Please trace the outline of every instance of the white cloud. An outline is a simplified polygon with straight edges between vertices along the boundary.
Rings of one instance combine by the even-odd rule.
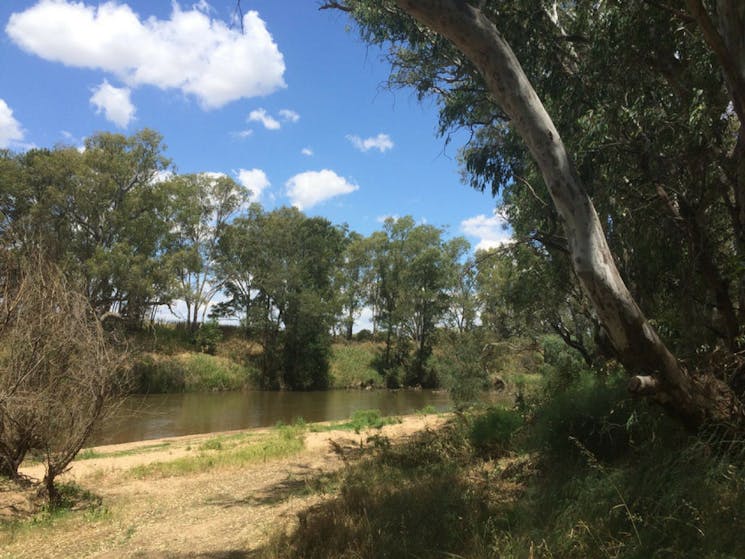
[[[280,122],[268,114],[264,108],[260,108],[252,111],[251,112],[248,117],[248,121],[253,122],[260,122],[266,129],[271,130],[278,130],[281,126]]]
[[[126,88],[118,88],[109,84],[105,79],[101,84],[93,88],[93,94],[90,99],[90,103],[96,107],[97,114],[103,112],[106,119],[122,128],[126,128],[134,117],[136,110],[130,99],[130,89]]]
[[[313,156],[314,152],[313,151],[310,147],[305,147],[301,149],[301,154],[307,156]]]
[[[511,231],[505,219],[497,214],[493,214],[490,218],[483,214],[478,215],[461,221],[461,229],[465,234],[479,239],[476,250],[484,250],[501,246],[512,242],[511,237]]]
[[[300,115],[295,111],[288,109],[281,109],[279,112],[279,116],[286,122],[290,122],[295,123],[299,121]]]
[[[256,168],[248,170],[244,169],[239,169],[237,173],[238,179],[240,183],[251,191],[251,200],[254,201],[260,198],[261,195],[264,190],[271,185],[266,174],[263,170]]]
[[[245,129],[240,131],[231,133],[233,136],[241,139],[245,139],[253,134],[253,130],[251,129]]]
[[[319,171],[309,171],[295,175],[286,182],[287,194],[293,205],[302,210],[313,206],[332,197],[347,194],[358,190],[359,186],[350,183],[344,178],[339,176],[333,171],[326,169]]]
[[[401,218],[398,214],[391,214],[389,215],[382,215],[377,217],[376,220],[379,223],[383,224],[386,220],[391,219],[395,221]]]
[[[389,135],[380,132],[377,136],[364,139],[356,135],[349,135],[345,137],[360,151],[366,152],[372,149],[377,149],[382,153],[393,148],[394,144]]]
[[[283,77],[285,66],[282,54],[256,11],[249,11],[244,15],[242,28],[231,29],[222,21],[210,18],[206,3],[200,3],[185,12],[173,1],[170,19],[141,18],[130,6],[113,1],[104,2],[96,7],[69,0],[41,0],[27,10],[12,14],[5,31],[19,47],[44,59],[75,67],[99,69],[113,74],[130,86],[151,85],[164,89],[178,89],[187,95],[194,95],[204,109],[217,108],[238,99],[266,95],[286,86]]]
[[[0,148],[6,148],[12,143],[23,140],[24,133],[20,124],[13,115],[13,112],[3,99],[0,99]]]

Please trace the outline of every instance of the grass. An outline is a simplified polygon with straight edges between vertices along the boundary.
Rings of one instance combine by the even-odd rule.
[[[199,392],[241,390],[250,384],[253,373],[252,368],[237,363],[229,358],[193,352],[183,352],[172,355],[150,353],[142,356],[134,367],[136,383],[136,391],[142,393]]]
[[[336,388],[359,388],[363,386],[372,386],[378,388],[385,387],[385,380],[373,366],[375,359],[379,352],[381,344],[373,342],[356,342],[352,343],[342,342],[332,344],[331,363],[331,387]]]
[[[107,452],[98,451],[92,448],[87,448],[82,450],[78,454],[75,459],[77,461],[106,458],[135,455],[149,452],[153,452],[167,448],[172,445],[170,442],[164,442],[160,443],[156,443],[151,445],[141,446],[126,450]]]
[[[233,468],[252,463],[291,456],[301,451],[303,447],[302,428],[291,426],[284,426],[275,429],[263,437],[241,439],[242,435],[228,436],[211,439],[202,444],[197,455],[183,457],[168,461],[137,466],[128,471],[131,476],[138,479],[147,479],[189,475],[214,469],[222,469]]]
[[[363,430],[370,429],[382,429],[384,426],[393,424],[400,423],[400,418],[388,416],[383,418],[379,410],[375,409],[369,410],[357,410],[349,420],[341,423],[319,424],[314,424],[309,427],[312,432],[319,432],[337,430],[352,430],[358,433]]]
[[[305,558],[439,557],[521,559],[587,558],[592,559],[721,559],[742,557],[742,534],[745,529],[745,441],[735,444],[714,432],[690,435],[662,413],[628,397],[617,380],[579,373],[562,385],[549,380],[550,396],[523,403],[521,410],[500,408],[460,415],[439,432],[426,432],[399,447],[379,439],[368,447],[367,457],[343,471],[338,497],[304,513],[296,531],[277,533],[263,552],[263,557]]]
[[[0,522],[0,548],[18,539],[31,532],[40,530],[47,531],[52,528],[80,522],[81,517],[85,524],[107,521],[112,517],[111,509],[104,505],[100,497],[73,482],[58,483],[61,499],[60,503],[53,507],[46,503],[41,506],[37,512],[29,517]]]

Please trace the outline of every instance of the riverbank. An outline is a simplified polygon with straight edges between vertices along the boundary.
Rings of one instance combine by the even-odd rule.
[[[443,416],[422,415],[405,417],[398,423],[367,431],[341,430],[331,424],[237,431],[161,439],[84,449],[61,480],[74,503],[72,511],[57,513],[33,512],[38,504],[30,493],[0,491],[0,558],[118,557],[212,557],[250,557],[253,550],[261,548],[280,526],[289,530],[297,524],[297,514],[333,496],[337,485],[332,476],[354,452],[367,445],[370,434],[379,434],[398,442],[418,431],[439,426],[444,420]],[[37,478],[44,474],[38,465],[25,466],[22,473]]]
[[[256,388],[259,374],[251,360],[262,352],[259,345],[234,332],[215,344],[214,354],[201,353],[186,333],[160,326],[155,334],[149,336],[141,332],[132,339],[134,359],[132,391],[139,394],[232,391]],[[385,388],[385,380],[373,366],[380,350],[382,344],[368,341],[359,342],[336,341],[330,348],[329,389],[364,388]]]

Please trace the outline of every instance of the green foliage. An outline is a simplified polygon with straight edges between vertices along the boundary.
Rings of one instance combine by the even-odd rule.
[[[328,388],[329,382],[330,333],[338,308],[333,279],[343,251],[343,232],[323,218],[308,218],[295,208],[280,208],[271,212],[264,212],[259,205],[252,205],[247,215],[237,218],[225,228],[217,247],[219,276],[225,283],[227,293],[232,299],[222,306],[227,313],[243,312],[246,330],[262,345],[262,351],[254,360],[260,372],[259,386],[263,388],[305,390]]]
[[[400,423],[400,418],[388,416],[386,417],[382,416],[380,411],[376,409],[369,410],[356,410],[348,421],[330,423],[328,424],[314,424],[310,426],[310,431],[315,432],[320,432],[338,430],[352,430],[359,434],[362,431],[370,429],[381,429],[385,426]]]
[[[383,426],[400,422],[397,418],[382,417],[380,411],[376,409],[370,409],[368,410],[356,410],[353,414],[349,425],[358,433],[363,430],[372,428],[375,429],[381,429]]]
[[[498,407],[493,407],[475,415],[470,422],[469,439],[472,446],[480,453],[492,455],[502,455],[510,448],[513,436],[517,430],[523,423],[523,419],[517,411]]]
[[[456,408],[461,409],[474,402],[488,386],[489,382],[488,374],[482,359],[482,355],[484,344],[483,338],[478,331],[474,330],[459,334],[452,332],[443,332],[438,338],[439,342],[429,361],[429,366],[449,391]]]
[[[201,324],[194,336],[194,341],[199,351],[211,355],[215,355],[217,348],[217,344],[222,340],[223,335],[219,325],[216,320],[211,320],[211,321]]]
[[[612,376],[606,379],[601,378],[595,373],[587,371],[580,372],[567,382],[566,371],[559,370],[556,376],[546,378],[544,382],[544,399],[534,413],[533,444],[558,463],[583,461],[583,451],[588,451],[601,460],[611,460],[626,453],[638,432],[639,402],[631,399],[627,392],[625,380],[620,376]]]
[[[456,238],[446,242],[443,238],[443,230],[429,225],[416,225],[411,215],[396,219],[389,218],[384,222],[383,230],[372,234],[368,241],[371,262],[370,271],[372,286],[368,302],[375,310],[374,318],[381,330],[385,344],[378,359],[377,368],[386,379],[386,386],[393,388],[403,385],[410,386],[436,387],[438,382],[427,363],[432,353],[437,324],[444,316],[449,307],[450,293],[458,283],[462,268],[460,262],[470,246],[464,238]]]

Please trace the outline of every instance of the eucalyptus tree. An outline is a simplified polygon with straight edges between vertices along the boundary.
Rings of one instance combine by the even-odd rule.
[[[432,386],[437,383],[427,365],[433,346],[433,335],[449,307],[450,297],[458,282],[459,264],[468,248],[467,242],[462,237],[445,242],[442,229],[429,225],[416,224],[410,215],[398,219],[386,218],[382,231],[375,232],[370,238],[373,281],[376,285],[371,292],[376,298],[376,320],[384,334],[385,343],[379,364],[390,386],[400,384]]]
[[[369,299],[370,257],[368,240],[357,232],[351,231],[346,233],[344,251],[336,279],[336,287],[341,305],[340,323],[347,341],[353,338],[353,328],[363,309],[366,301]]]
[[[173,210],[168,250],[169,261],[175,272],[178,287],[175,296],[186,304],[187,322],[191,330],[196,330],[201,316],[203,320],[209,304],[222,287],[216,271],[217,248],[220,235],[236,212],[247,203],[249,194],[248,190],[225,175],[204,173],[174,176],[167,186],[171,191]]]
[[[145,129],[130,137],[116,134],[100,133],[86,139],[83,149],[62,146],[54,149],[34,149],[20,155],[4,156],[0,168],[4,226],[11,226],[17,243],[37,244],[69,273],[81,279],[84,291],[98,315],[114,310],[135,324],[154,306],[167,299],[171,278],[162,261],[168,229],[169,199],[157,178],[169,168],[160,135]]]
[[[724,0],[708,7],[700,0],[687,0],[687,8],[640,0],[626,3],[433,0],[349,0],[325,4],[352,13],[366,41],[390,46],[393,84],[414,86],[421,96],[435,95],[440,103],[442,132],[459,125],[472,128],[474,140],[462,153],[465,172],[474,186],[501,194],[519,236],[562,252],[618,356],[632,375],[630,388],[658,401],[692,427],[712,419],[742,425],[743,406],[723,381],[727,373],[712,362],[686,366],[681,358],[720,346],[733,357],[741,348],[745,319],[743,229],[745,221],[745,153],[743,149],[745,100],[745,5],[737,0]],[[691,338],[681,328],[687,323],[695,334]]]
[[[230,299],[220,306],[224,313],[241,312],[252,336],[262,347],[262,353],[257,357],[261,375],[259,382],[262,387],[274,389],[318,389],[328,387],[328,370],[332,328],[340,310],[335,278],[343,257],[344,231],[322,218],[309,218],[294,208],[280,208],[267,213],[259,205],[252,205],[246,215],[240,216],[224,227],[218,246],[218,274]]]

